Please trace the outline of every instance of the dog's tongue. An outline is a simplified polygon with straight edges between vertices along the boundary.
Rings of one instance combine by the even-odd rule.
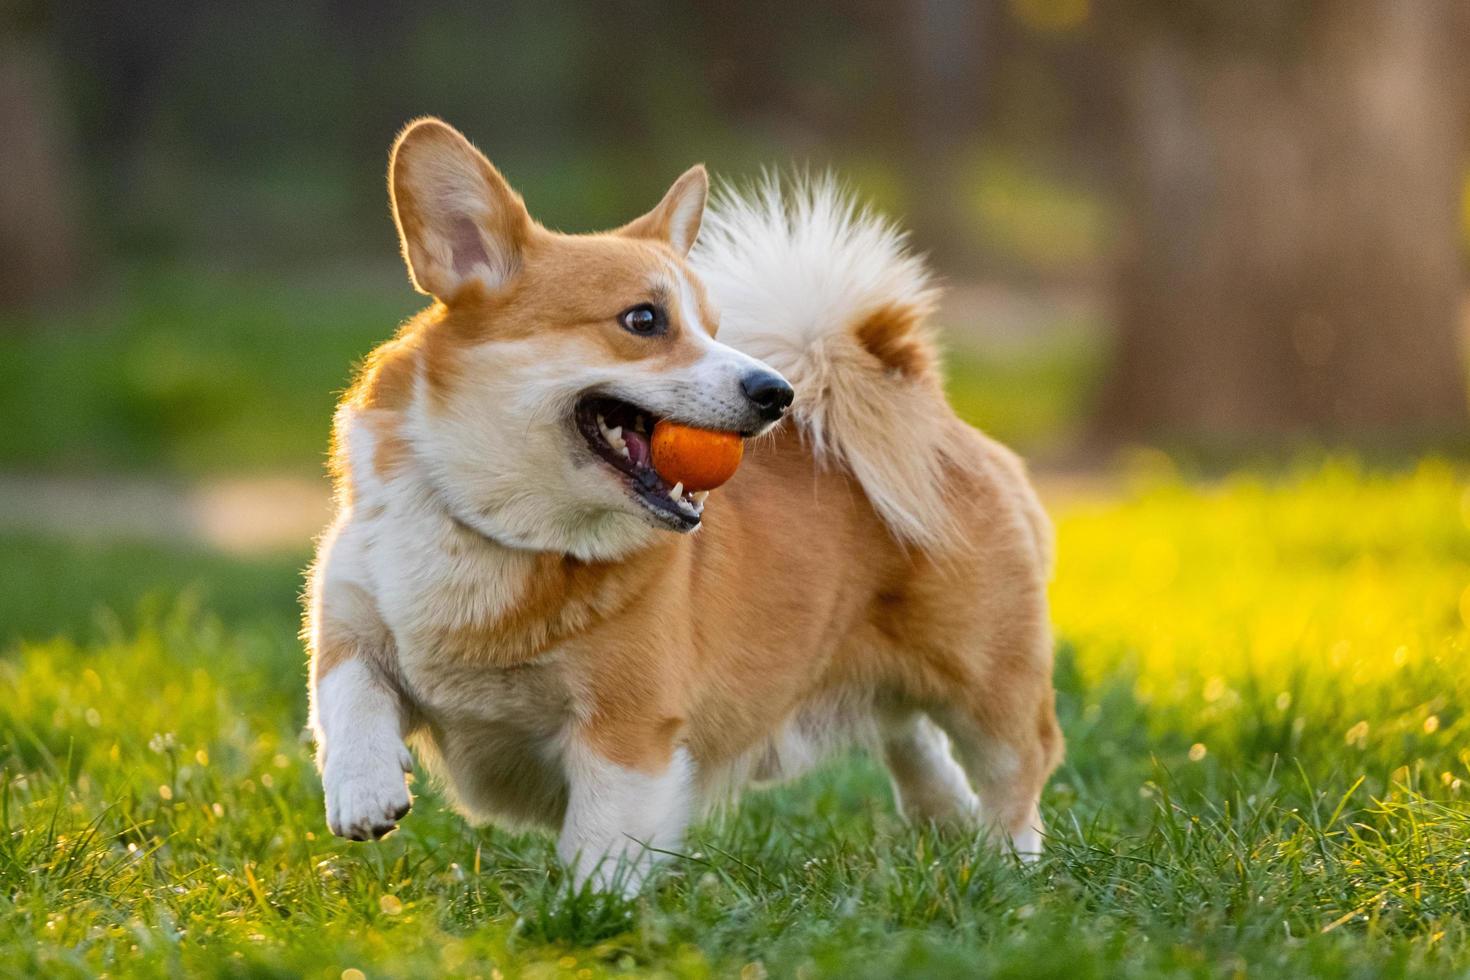
[[[650,464],[650,446],[646,437],[630,428],[624,428],[623,436],[631,461],[636,465],[645,466]]]

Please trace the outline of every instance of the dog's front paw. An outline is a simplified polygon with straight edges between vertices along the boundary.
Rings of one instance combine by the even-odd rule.
[[[410,810],[412,803],[406,784],[406,773],[412,770],[412,761],[406,749],[399,745],[398,753],[328,761],[323,773],[327,821],[330,831],[337,836],[356,841],[376,840],[395,829],[398,823]]]

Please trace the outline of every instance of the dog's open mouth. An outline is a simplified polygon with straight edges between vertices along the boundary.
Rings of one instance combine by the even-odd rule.
[[[575,408],[575,423],[593,453],[622,475],[633,496],[664,522],[679,530],[691,530],[699,525],[707,492],[686,492],[680,483],[670,487],[653,468],[651,456],[651,435],[659,416],[630,403],[606,396],[594,396],[582,399]]]

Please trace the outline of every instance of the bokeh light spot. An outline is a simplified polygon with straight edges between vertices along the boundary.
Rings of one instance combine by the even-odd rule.
[[[1087,20],[1090,12],[1090,0],[1012,0],[1011,7],[1014,16],[1025,25],[1037,31],[1058,32],[1077,28]]]

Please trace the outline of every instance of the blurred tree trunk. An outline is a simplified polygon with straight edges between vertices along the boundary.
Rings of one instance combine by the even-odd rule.
[[[1466,50],[1466,18],[1457,0],[1323,0],[1301,3],[1255,0],[1208,3],[1145,0],[1113,7],[1108,36],[1122,56],[1124,100],[1130,117],[1122,193],[1127,228],[1118,285],[1119,349],[1099,420],[1113,434],[1233,440],[1254,435],[1383,436],[1439,434],[1462,426],[1468,411],[1458,330],[1461,283],[1459,227],[1465,102],[1459,84]]]
[[[32,34],[0,27],[0,155],[0,292],[0,310],[34,303],[73,284],[80,270],[77,177],[60,96],[56,66],[43,41]]]

